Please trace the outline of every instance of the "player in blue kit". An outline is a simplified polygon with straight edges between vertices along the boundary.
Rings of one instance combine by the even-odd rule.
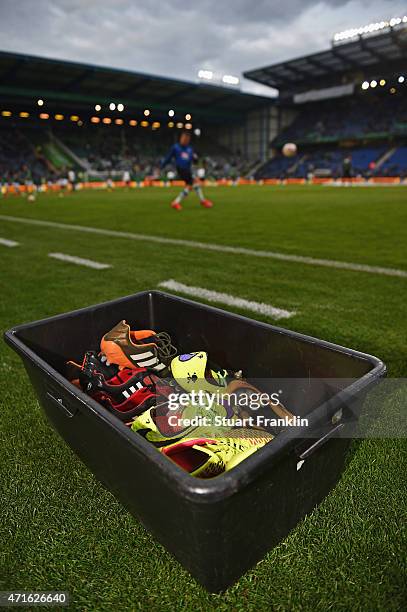
[[[168,154],[162,161],[161,166],[163,168],[169,163],[174,160],[179,178],[185,182],[185,187],[177,197],[171,204],[172,208],[179,211],[182,210],[181,201],[190,194],[191,189],[194,189],[200,200],[201,205],[206,208],[211,208],[214,204],[204,197],[200,183],[195,183],[192,174],[192,164],[198,158],[190,144],[191,137],[189,132],[182,132],[180,136],[179,141],[172,146]]]

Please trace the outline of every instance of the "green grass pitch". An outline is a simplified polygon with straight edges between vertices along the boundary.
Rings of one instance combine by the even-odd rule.
[[[73,610],[233,610],[394,611],[404,608],[406,562],[406,445],[404,440],[367,440],[355,444],[342,479],[323,503],[253,569],[223,595],[208,595],[93,477],[46,422],[20,362],[4,343],[0,343],[0,481],[1,485],[0,562],[0,589],[70,590]],[[407,279],[325,267],[202,250],[15,223],[0,219],[0,237],[20,242],[15,249],[0,245],[0,329],[151,288],[170,278],[189,285],[207,288],[298,312],[280,325],[376,355],[387,363],[390,376],[407,376]],[[0,214],[258,249],[407,270],[407,188],[256,187],[215,187],[205,191],[216,204],[212,210],[201,209],[192,193],[180,214],[167,205],[178,190],[158,188],[74,193],[63,198],[49,194],[40,195],[35,203],[12,197],[0,200]],[[47,258],[47,253],[56,251],[111,264],[111,269],[95,270]]]

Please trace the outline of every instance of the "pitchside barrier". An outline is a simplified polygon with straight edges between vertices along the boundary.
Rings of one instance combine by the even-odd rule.
[[[296,178],[278,179],[274,178],[257,180],[253,179],[238,179],[234,180],[230,179],[206,180],[200,182],[204,187],[217,186],[229,186],[252,185],[262,186],[281,185],[368,185],[396,185],[407,186],[407,178],[396,176],[394,177],[374,177],[367,179],[361,177],[357,177],[344,179],[340,178],[336,179],[328,178],[314,178],[310,180],[302,178]],[[92,189],[122,188],[127,187],[134,188],[157,187],[182,187],[185,185],[184,181],[176,180],[166,181],[147,178],[141,181],[132,181],[128,184],[123,181],[112,181],[109,185],[107,181],[94,181],[80,182],[76,184],[75,190]],[[10,195],[18,196],[38,192],[42,193],[72,191],[72,185],[63,186],[56,183],[46,183],[39,186],[33,184],[27,185],[2,185],[0,191],[4,197]]]

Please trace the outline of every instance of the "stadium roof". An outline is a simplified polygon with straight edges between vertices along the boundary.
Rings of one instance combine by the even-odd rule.
[[[256,82],[282,90],[298,88],[303,84],[313,81],[331,79],[346,73],[358,71],[364,73],[370,72],[379,65],[405,63],[407,51],[407,29],[403,28],[397,31],[393,30],[384,34],[367,37],[360,36],[356,41],[334,46],[331,49],[288,61],[245,72],[243,76]]]
[[[249,111],[272,104],[273,100],[267,97],[244,93],[232,88],[190,82],[124,70],[0,51],[0,94],[15,98],[35,98],[42,97],[50,100],[71,102],[80,104],[120,102],[130,109],[149,108],[166,112],[174,106],[179,112],[188,112],[210,120],[238,120]]]

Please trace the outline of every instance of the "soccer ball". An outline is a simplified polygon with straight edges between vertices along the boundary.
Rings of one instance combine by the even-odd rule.
[[[30,195],[29,193],[27,200],[30,202],[34,202],[36,199],[35,195],[31,193]]]
[[[285,157],[292,157],[296,155],[297,153],[297,147],[295,143],[286,143],[282,148],[282,152]]]

